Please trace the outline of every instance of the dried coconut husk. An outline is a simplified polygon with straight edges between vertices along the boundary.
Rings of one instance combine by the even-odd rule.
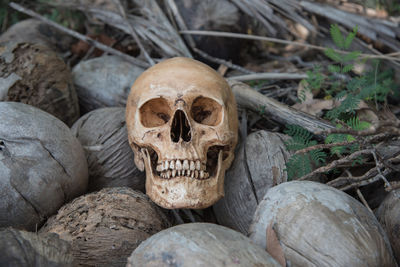
[[[125,107],[130,88],[136,79],[145,69],[134,65],[116,56],[106,56],[91,59],[84,61],[82,61],[75,66],[72,71],[74,83],[75,84],[82,112],[85,113],[99,108],[108,107]]]
[[[267,191],[272,187],[283,182],[287,182],[287,175],[285,171],[286,165],[289,155],[284,144],[285,136],[281,134],[264,131],[259,131],[249,135],[239,147],[235,155],[234,161],[232,165],[225,175],[225,196],[218,202],[213,207],[216,216],[219,223],[241,232],[247,235],[253,216],[258,204]]]
[[[268,226],[272,226],[280,242],[285,258],[294,267],[301,266],[350,266],[354,267],[375,266],[397,266],[386,234],[374,215],[364,206],[359,202],[345,193],[327,185],[309,181],[294,181],[281,184],[269,189],[257,208],[250,230],[250,238],[264,249],[268,243],[266,230]]]
[[[70,126],[79,118],[79,108],[77,96],[71,78],[71,74],[66,64],[50,48],[38,44],[22,43],[7,43],[0,46],[0,100],[20,102],[37,107],[55,116]]]
[[[65,124],[53,116],[35,107],[15,102],[0,102],[0,227],[6,227],[10,226],[33,231],[42,225],[45,219],[54,214],[66,202],[86,192],[88,180],[88,170],[85,155],[80,143]]]
[[[89,183],[88,190],[91,191],[99,190],[105,187],[112,187],[125,186],[144,192],[145,177],[145,173],[138,170],[135,165],[133,152],[129,144],[125,120],[125,108],[119,107],[113,108],[103,108],[92,111],[81,117],[73,126],[71,130],[81,143],[85,150],[89,168]]]
[[[397,261],[400,262],[400,189],[392,191],[385,199],[381,204],[377,210],[376,215],[382,226],[385,230],[388,235],[393,251]]]
[[[125,187],[106,188],[98,192],[85,195],[74,200],[60,209],[57,215],[51,217],[40,231],[41,233],[52,232],[59,234],[60,238],[71,242],[74,257],[80,265],[99,266],[125,266],[126,259],[137,246],[144,240],[156,233],[170,226],[169,221],[158,206],[151,202],[147,196],[140,192]]]
[[[29,266],[52,267],[56,266],[63,267],[75,266],[74,260],[70,244],[66,241],[62,240],[55,234],[51,234],[39,235],[34,233],[8,228],[0,231],[0,265],[5,266],[22,267]]]
[[[190,223],[173,227],[162,231],[149,238],[140,245],[129,257],[127,267],[173,266],[188,267],[213,266],[233,266],[244,267],[253,266],[276,267],[281,266],[263,249],[255,245],[245,236],[231,229],[219,225],[207,223]]]

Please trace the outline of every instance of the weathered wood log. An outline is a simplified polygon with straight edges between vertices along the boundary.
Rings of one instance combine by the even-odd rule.
[[[226,173],[224,186],[225,196],[213,206],[216,217],[219,223],[241,232],[246,236],[257,206],[267,191],[272,187],[283,182],[287,182],[287,175],[285,171],[286,165],[289,155],[284,144],[285,136],[281,134],[264,131],[259,131],[249,135],[239,147],[236,152],[234,161]]]
[[[79,110],[77,94],[73,85],[70,71],[65,63],[50,48],[38,44],[20,43],[6,43],[1,47],[0,58],[0,101],[14,101],[29,104],[37,107],[55,116],[70,126],[79,118]]]
[[[385,199],[381,204],[377,210],[376,215],[382,226],[385,230],[388,235],[394,254],[398,262],[400,262],[400,190],[398,189],[392,191]]]
[[[283,125],[291,124],[300,126],[311,132],[315,132],[332,128],[336,128],[331,123],[311,115],[294,109],[273,99],[259,93],[246,84],[232,80],[228,80],[229,83],[235,95],[238,106],[249,110],[269,119],[277,122]]]
[[[145,173],[138,170],[134,162],[134,155],[128,141],[127,132],[125,121],[125,108],[119,107],[113,108],[103,108],[92,111],[82,117],[75,123],[71,129],[73,133],[81,143],[85,151],[88,163],[89,171],[89,180],[88,191],[94,191],[99,190],[105,187],[118,187],[125,186],[144,192],[145,178]]]
[[[359,202],[343,192],[323,184],[307,181],[295,181],[281,184],[269,190],[260,203],[255,214],[250,230],[250,238],[257,244],[265,248],[267,243],[266,236],[266,230],[269,225],[273,227],[280,241],[286,260],[291,262],[291,266],[397,266],[386,234],[374,215]]]
[[[61,208],[57,214],[49,219],[40,231],[40,233],[45,233],[50,232],[57,233],[61,239],[71,242],[73,254],[78,264],[88,266],[125,266],[127,258],[130,254],[140,243],[154,234],[170,226],[168,219],[162,212],[160,208],[150,201],[148,197],[142,193],[125,187],[116,187],[112,188],[106,188],[98,192],[92,193],[75,199],[71,202]]]
[[[1,198],[0,205],[0,227],[10,226],[33,231],[42,224],[43,220],[53,214],[66,202],[86,192],[88,177],[88,170],[85,155],[80,143],[73,135],[68,127],[55,117],[37,108],[25,104],[13,102],[0,102],[0,194]]]
[[[72,254],[71,246],[66,241],[62,240],[55,234],[51,234],[39,235],[35,233],[17,230],[11,228],[7,228],[0,231],[0,266],[7,266],[21,267],[30,266],[51,267],[58,266],[63,267],[76,266]]]
[[[280,266],[266,251],[255,245],[245,236],[228,228],[214,224],[204,223],[190,223],[176,226],[160,232],[154,235],[142,243],[129,257],[127,267],[166,266],[180,266],[184,267],[211,266],[263,266],[267,267],[272,266]]]

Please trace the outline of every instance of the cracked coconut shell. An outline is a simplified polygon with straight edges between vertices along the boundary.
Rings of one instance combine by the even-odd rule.
[[[0,102],[0,227],[9,227],[20,228],[33,231],[39,227],[45,219],[54,213],[65,203],[86,192],[88,177],[88,172],[86,160],[83,150],[79,142],[66,125],[55,117],[35,107],[20,103],[12,102]]]
[[[309,181],[293,181],[280,184],[268,190],[257,208],[249,233],[254,243],[264,248],[269,244],[266,234],[266,230],[270,225],[276,233],[283,251],[285,259],[290,262],[292,267],[315,266],[340,266],[345,267],[350,266],[354,267],[375,266],[397,266],[386,234],[374,215],[368,209],[355,199],[343,192],[327,185]]]

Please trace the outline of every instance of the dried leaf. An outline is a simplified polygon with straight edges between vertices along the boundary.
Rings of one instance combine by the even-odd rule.
[[[319,113],[323,110],[330,110],[337,106],[337,103],[332,99],[327,100],[317,99],[314,99],[300,103],[296,103],[296,104],[292,106],[293,108],[307,113],[313,115],[319,115]]]
[[[266,247],[267,252],[279,263],[284,267],[286,266],[286,262],[283,251],[275,231],[273,230],[272,223],[267,227],[266,232],[266,236],[267,240]]]

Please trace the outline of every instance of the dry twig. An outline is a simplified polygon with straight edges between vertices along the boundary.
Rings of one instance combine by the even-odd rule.
[[[186,31],[180,31],[181,34],[201,35],[212,36],[222,37],[229,38],[237,38],[253,40],[266,41],[290,45],[294,45],[322,51],[326,50],[326,47],[319,46],[298,42],[291,41],[275,38],[245,34],[225,32],[209,31],[191,30]],[[384,55],[360,54],[360,58],[381,59],[397,61],[400,61],[400,57],[395,57],[392,55],[398,55],[397,51],[396,53]],[[335,52],[343,54],[347,54],[350,52],[334,49]]]
[[[356,190],[356,192],[359,198],[366,208],[372,213],[373,213],[372,209],[370,207],[362,194],[362,193],[358,187]]]
[[[125,11],[124,8],[121,3],[120,0],[113,0],[115,4],[116,4],[118,8],[120,13],[124,19],[129,29],[130,33],[135,41],[139,47],[144,56],[150,65],[155,65],[155,63],[151,57],[150,57],[139,38],[136,33],[134,29],[128,19]]]
[[[212,62],[222,65],[224,65],[232,69],[234,69],[244,73],[250,74],[254,74],[255,72],[248,70],[242,67],[227,61],[222,59],[211,56],[203,51],[195,47],[192,47],[193,51],[194,51],[201,56],[206,59]]]
[[[296,180],[307,180],[315,176],[315,175],[325,173],[330,171],[342,164],[346,163],[351,162],[355,159],[361,156],[368,155],[372,153],[372,149],[364,149],[355,152],[347,156],[334,161],[333,161],[325,166],[320,167],[316,169],[310,173],[303,176]]]

